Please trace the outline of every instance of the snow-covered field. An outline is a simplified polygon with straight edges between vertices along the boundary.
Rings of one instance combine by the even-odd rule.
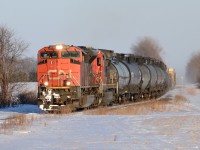
[[[172,99],[177,95],[181,95],[189,100],[180,104],[180,107],[169,105],[167,105],[175,109],[167,109],[164,111],[158,111],[154,110],[153,112],[146,114],[146,113],[124,115],[96,115],[92,114],[90,115],[86,112],[82,112],[66,115],[51,115],[43,113],[36,106],[28,105],[21,105],[14,108],[0,109],[0,125],[8,118],[14,114],[24,114],[28,117],[34,116],[35,118],[31,124],[22,129],[18,129],[7,132],[2,132],[0,135],[0,150],[6,150],[10,149],[17,150],[29,149],[34,150],[40,149],[55,150],[67,149],[71,150],[78,149],[97,149],[101,150],[116,149],[136,149],[140,150],[147,149],[157,150],[164,149],[200,149],[200,90],[196,89],[194,85],[192,86],[186,86],[182,88],[176,88],[168,93],[163,97],[171,97]],[[130,110],[130,107],[126,108]]]

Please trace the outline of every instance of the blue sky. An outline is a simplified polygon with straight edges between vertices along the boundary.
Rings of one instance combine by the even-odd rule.
[[[200,50],[200,0],[169,0],[167,1],[157,0],[78,0],[19,0],[15,1],[11,0],[0,0],[0,24],[5,24],[9,27],[15,30],[16,35],[31,44],[26,55],[36,56],[39,49],[45,46],[59,43],[63,43],[71,45],[81,45],[92,46],[98,48],[103,48],[115,50],[117,52],[131,52],[130,48],[134,44],[141,38],[147,36],[157,40],[162,47],[164,51],[163,55],[165,62],[176,69],[178,75],[184,75],[185,71],[185,67],[192,53]]]

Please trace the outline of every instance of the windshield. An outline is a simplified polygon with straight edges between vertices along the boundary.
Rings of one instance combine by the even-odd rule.
[[[50,52],[41,52],[41,56],[40,54],[41,58],[58,58],[58,56],[57,52],[52,51]]]
[[[76,58],[80,57],[80,53],[76,51],[66,51],[61,53],[62,58]]]

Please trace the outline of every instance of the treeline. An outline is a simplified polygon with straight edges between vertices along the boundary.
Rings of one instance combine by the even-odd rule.
[[[195,52],[197,53],[193,53],[190,58],[187,64],[186,69],[186,76],[188,80],[192,83],[200,83],[200,52]]]
[[[37,80],[37,63],[36,59],[32,57],[33,58],[29,57],[27,57],[19,59],[16,65],[16,70],[15,74],[12,75],[14,76],[11,76],[11,82],[36,82]]]

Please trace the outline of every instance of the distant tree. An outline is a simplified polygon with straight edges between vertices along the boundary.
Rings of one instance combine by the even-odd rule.
[[[11,86],[13,85],[9,84],[15,81],[16,73],[18,72],[17,65],[18,64],[23,52],[27,49],[28,45],[27,43],[26,43],[22,40],[16,37],[13,30],[9,29],[7,26],[1,25],[0,28],[0,85],[1,89],[0,94],[0,106],[6,107],[5,106],[10,104],[11,100],[11,94],[10,89],[14,89]]]
[[[37,70],[35,69],[31,69],[33,70],[29,72],[29,82],[37,82]]]
[[[28,77],[27,81],[30,82],[36,82],[37,80],[37,62],[35,58],[31,57],[26,57],[22,59],[21,62],[21,68],[22,66],[21,70],[25,73],[26,73]]]
[[[30,62],[32,66],[29,72],[29,81],[32,82],[37,82],[37,59],[33,58],[29,60],[32,62]]]
[[[134,45],[133,45],[131,49],[132,49],[133,53],[134,54],[139,56],[148,57],[154,58],[159,60],[163,60],[161,56],[161,54],[163,51],[161,47],[158,43],[158,42],[153,39],[154,38],[149,37],[145,37],[141,39]]]
[[[193,83],[200,83],[200,52],[197,52],[193,54],[190,59],[188,63],[187,62],[186,71],[186,76],[189,81]]]

